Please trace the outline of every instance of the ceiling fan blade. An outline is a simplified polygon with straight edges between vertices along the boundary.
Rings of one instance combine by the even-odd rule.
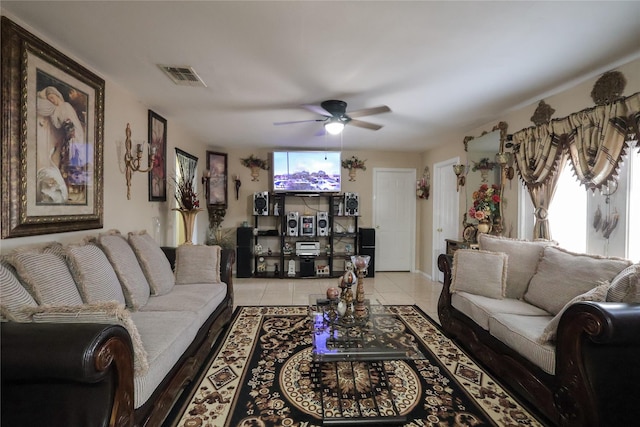
[[[322,107],[318,105],[306,104],[302,104],[304,105],[300,106],[314,113],[327,117],[331,117],[332,115],[331,113],[326,110]]]
[[[277,126],[280,125],[286,125],[299,123],[316,122],[322,122],[326,120],[324,119],[312,119],[310,120],[293,121],[279,122],[274,122],[273,124]]]
[[[348,125],[352,125],[358,127],[364,128],[372,130],[378,130],[382,128],[383,126],[359,120],[355,120],[351,120],[347,122]]]
[[[353,111],[348,112],[347,115],[352,118],[372,115],[379,114],[392,111],[389,107],[384,105],[382,106],[364,109]]]

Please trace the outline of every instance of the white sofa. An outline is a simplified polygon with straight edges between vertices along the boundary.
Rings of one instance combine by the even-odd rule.
[[[445,283],[439,303],[439,314],[443,329],[527,399],[554,424],[573,425],[613,425],[622,419],[628,420],[629,410],[618,412],[625,399],[614,402],[604,384],[623,390],[631,385],[631,379],[640,380],[640,361],[636,359],[626,360],[626,353],[632,349],[640,350],[640,340],[631,339],[624,344],[629,346],[622,352],[616,350],[619,343],[606,344],[609,338],[628,329],[640,328],[639,284],[640,266],[623,259],[572,253],[546,241],[528,242],[483,234],[479,236],[479,250],[457,250],[452,257],[442,255],[439,260],[440,269],[445,272]],[[622,357],[629,369],[626,377],[610,373],[608,366],[597,366],[592,361],[602,359],[604,353],[610,358]]]
[[[170,410],[178,395],[194,376],[209,352],[217,335],[230,318],[233,306],[233,296],[230,270],[234,258],[226,259],[221,272],[221,248],[217,246],[183,245],[176,249],[162,248],[145,232],[123,234],[114,231],[100,234],[81,243],[66,246],[54,243],[16,250],[2,258],[0,269],[2,288],[0,303],[3,318],[2,331],[2,391],[3,425],[8,425],[32,412],[29,419],[37,426],[40,420],[48,425],[159,425]],[[79,349],[52,348],[51,337],[57,335],[74,336],[76,326],[91,325],[96,329],[86,345],[79,344]],[[26,362],[25,353],[39,350],[45,353]],[[39,367],[48,363],[53,374],[38,375]],[[48,399],[56,404],[42,406],[42,401]],[[88,364],[105,365],[95,369]],[[43,341],[49,348],[38,348]],[[57,368],[57,363],[71,367]],[[59,395],[65,396],[61,405]]]

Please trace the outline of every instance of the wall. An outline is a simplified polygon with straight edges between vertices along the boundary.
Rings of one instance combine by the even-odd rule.
[[[175,245],[175,222],[181,228],[182,224],[171,209],[174,205],[171,188],[168,184],[167,202],[148,202],[148,175],[137,172],[133,174],[131,190],[131,200],[127,200],[123,158],[124,154],[125,127],[128,122],[131,126],[133,140],[147,140],[148,106],[142,104],[134,95],[113,82],[108,80],[97,70],[91,69],[80,58],[71,58],[106,80],[105,88],[104,153],[104,214],[103,229],[70,232],[0,240],[0,253],[6,253],[16,247],[55,240],[64,243],[80,242],[85,236],[93,235],[112,229],[117,229],[126,232],[145,229],[152,233],[154,217],[160,217],[164,232],[160,239],[160,244]],[[175,171],[175,150],[176,146],[202,159],[199,163],[199,170],[204,170],[206,145],[187,134],[180,125],[162,112],[153,110],[168,120],[167,129],[167,173]],[[207,225],[206,215],[200,213],[197,226],[203,236]],[[17,23],[40,38],[47,40],[31,28],[14,18],[10,17]],[[69,56],[63,46],[53,46]]]
[[[269,171],[261,170],[258,182],[251,181],[250,170],[241,164],[240,159],[247,157],[251,154],[262,159],[267,159],[271,150],[262,149],[246,150],[231,150],[219,147],[216,151],[210,146],[211,151],[228,152],[228,162],[229,184],[228,193],[229,204],[222,228],[227,229],[234,229],[246,221],[253,224],[252,197],[254,192],[270,190]],[[394,151],[378,151],[358,152],[344,150],[341,158],[348,158],[354,155],[365,161],[366,171],[358,170],[355,182],[349,181],[348,171],[342,168],[342,192],[354,192],[360,194],[360,216],[358,225],[362,227],[374,227],[372,213],[373,172],[374,168],[405,168],[416,169],[418,177],[422,174],[420,164],[420,157],[413,153],[406,153]],[[428,201],[418,200],[418,210],[416,222],[416,231],[419,237],[422,233],[420,229],[422,210],[420,205],[424,205]],[[235,188],[233,182],[233,175],[238,176],[242,182],[239,193],[239,200],[235,200]],[[205,230],[201,230],[203,237]]]
[[[462,141],[465,135],[477,136],[489,130],[500,121],[505,121],[508,125],[507,133],[514,133],[520,130],[534,125],[530,120],[542,98],[526,106],[514,110],[496,120],[464,133],[453,133],[441,139],[442,145],[426,152],[423,157],[423,166],[428,165],[432,168],[434,163],[446,160],[459,155],[462,162],[466,162],[467,158]],[[565,117],[575,112],[594,106],[590,94],[594,84],[601,75],[598,75],[560,93],[544,98],[545,102],[556,110],[552,118],[560,118]],[[513,237],[517,237],[518,223],[518,197],[521,183],[517,180],[517,174],[513,181],[506,184],[504,196],[504,216],[505,231]],[[422,261],[419,268],[425,272],[431,271],[431,256],[426,256],[432,252],[432,239],[433,217],[432,206],[428,206],[426,213],[422,217],[422,229],[425,230],[419,249],[422,254]],[[640,60],[636,60],[616,68],[623,73],[628,81],[623,95],[628,96],[640,91]],[[460,199],[460,206],[464,208],[464,191],[457,195]],[[531,236],[518,236],[522,238],[531,238]]]

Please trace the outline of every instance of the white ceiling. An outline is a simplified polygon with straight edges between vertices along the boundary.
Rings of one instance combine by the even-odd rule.
[[[441,136],[453,132],[463,133],[502,118],[509,110],[533,103],[556,92],[640,57],[640,1],[566,2],[348,1],[127,1],[2,1],[1,7],[8,16],[42,35],[50,44],[128,90],[152,110],[184,128],[209,145],[227,147],[311,148],[342,147],[346,149],[390,149],[422,151],[438,143]],[[320,117],[298,106],[318,103],[329,98],[347,101],[348,111],[388,104],[392,112],[359,119],[385,125],[379,132],[348,126],[342,138],[315,136],[322,124],[314,122],[274,127],[273,122],[314,119]],[[191,65],[209,87],[201,88],[175,86],[160,70],[156,64]]]

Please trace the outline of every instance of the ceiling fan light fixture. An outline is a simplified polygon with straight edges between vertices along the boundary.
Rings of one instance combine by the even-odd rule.
[[[340,120],[336,118],[332,118],[324,124],[324,125],[326,132],[332,135],[337,135],[341,133],[343,131],[344,127],[344,123],[340,121]]]

